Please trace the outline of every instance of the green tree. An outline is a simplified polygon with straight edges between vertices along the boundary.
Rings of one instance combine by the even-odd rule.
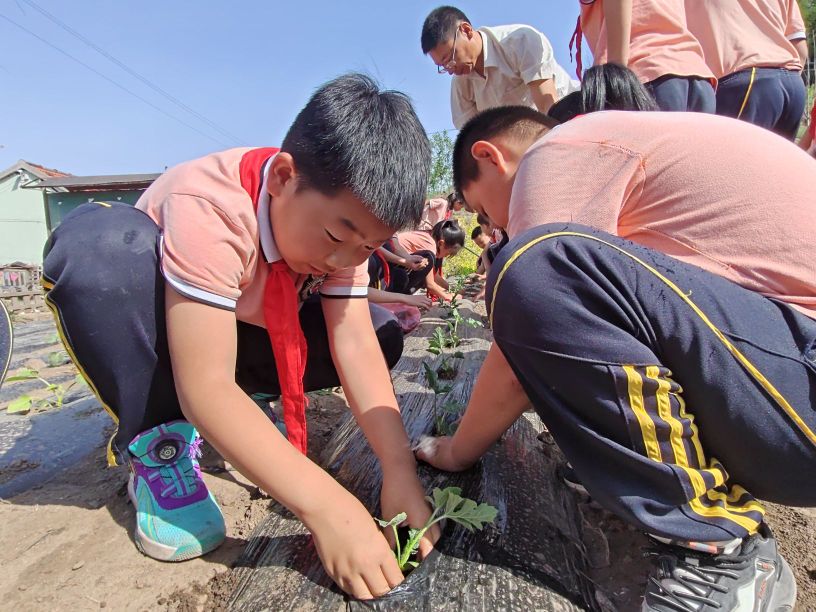
[[[430,136],[432,155],[431,169],[427,194],[429,197],[441,194],[446,194],[453,190],[452,165],[452,155],[454,143],[447,132],[437,132]]]
[[[813,35],[816,30],[816,0],[799,0],[799,3],[806,28],[807,34],[807,40],[810,62],[814,61],[815,52]]]

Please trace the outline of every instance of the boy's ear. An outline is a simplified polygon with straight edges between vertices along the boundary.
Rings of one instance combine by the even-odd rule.
[[[478,164],[486,163],[495,168],[500,174],[504,174],[507,170],[507,161],[502,151],[491,142],[483,140],[478,140],[471,146],[471,155]]]
[[[291,154],[284,152],[279,152],[272,161],[269,169],[267,183],[267,190],[272,197],[279,196],[290,182],[297,180],[297,171],[296,166]]]

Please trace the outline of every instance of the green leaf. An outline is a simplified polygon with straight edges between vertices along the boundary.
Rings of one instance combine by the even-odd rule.
[[[461,489],[453,486],[442,490],[434,488],[433,495],[433,503],[436,508],[444,508],[442,516],[459,524],[471,531],[475,529],[482,529],[485,524],[493,523],[498,513],[497,508],[485,503],[480,504],[473,500],[461,497]]]
[[[480,328],[484,327],[484,324],[480,321],[476,319],[472,318],[469,318],[465,321],[467,325],[468,325],[475,328]]]
[[[70,362],[70,358],[66,351],[55,351],[48,354],[46,358],[46,362],[49,367],[55,367],[63,365]]]
[[[4,382],[9,382],[29,380],[36,379],[39,377],[39,373],[37,371],[30,368],[24,368],[15,374],[6,378]]]
[[[410,560],[404,565],[411,567],[412,569],[416,569],[419,565],[419,562]]]
[[[9,403],[7,407],[7,413],[12,414],[16,413],[25,414],[29,412],[33,404],[33,400],[29,395],[25,394],[16,398]]]
[[[377,518],[373,519],[382,527],[385,528],[395,526],[397,526],[407,519],[407,514],[403,512],[398,514],[389,521]]]
[[[438,379],[437,374],[435,370],[429,366],[427,362],[423,361],[422,364],[425,372],[425,376],[427,381],[430,388],[434,390],[438,387]]]
[[[456,351],[453,355],[454,358],[459,359],[464,359],[465,357],[464,353],[461,351]]]
[[[77,374],[74,379],[73,384],[80,386],[88,386],[88,384],[84,377],[80,374]]]
[[[438,348],[434,346],[428,348],[428,351],[435,355],[439,355],[441,353],[441,349]]]

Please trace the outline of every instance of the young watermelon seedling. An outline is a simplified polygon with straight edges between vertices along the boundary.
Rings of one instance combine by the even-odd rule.
[[[485,525],[493,523],[497,515],[497,509],[489,504],[477,502],[461,496],[461,489],[457,487],[448,487],[443,489],[435,488],[431,496],[426,498],[433,508],[433,512],[425,525],[419,529],[409,529],[407,542],[403,545],[400,544],[397,528],[407,517],[406,513],[401,513],[389,520],[375,519],[380,526],[384,528],[390,527],[394,533],[396,544],[395,555],[400,569],[405,573],[417,567],[419,563],[411,558],[418,550],[420,541],[429,528],[439,522],[447,519],[459,524],[471,531],[483,529]]]

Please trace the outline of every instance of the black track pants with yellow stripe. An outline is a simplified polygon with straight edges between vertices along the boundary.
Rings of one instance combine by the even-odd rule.
[[[500,254],[489,275],[487,300],[495,339],[542,418],[593,497],[611,511],[653,535],[700,542],[721,542],[755,532],[765,511],[756,498],[792,505],[816,506],[816,321],[788,306],[658,252],[583,226],[559,224],[538,227],[515,238]]]

